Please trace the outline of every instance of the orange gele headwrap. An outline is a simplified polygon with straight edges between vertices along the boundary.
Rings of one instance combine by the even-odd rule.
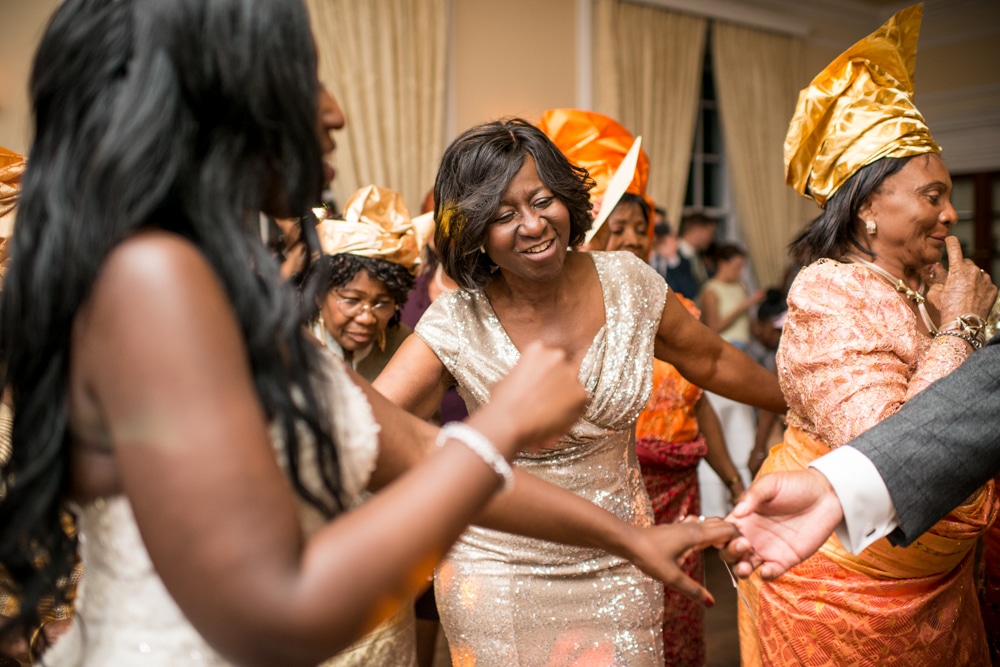
[[[591,193],[591,200],[595,206],[595,215],[604,204],[603,197],[609,182],[634,142],[634,136],[614,119],[592,111],[562,108],[548,110],[542,114],[538,126],[556,145],[572,164],[585,168],[596,183]],[[646,195],[649,167],[649,160],[644,150],[640,150],[634,177],[626,191],[643,197],[648,202],[652,217],[653,201]]]
[[[403,266],[412,273],[416,272],[420,262],[420,253],[428,239],[427,226],[415,225],[401,196],[395,191],[374,185],[369,185],[359,190],[350,197],[345,208],[342,220],[330,219],[321,221],[316,227],[322,251],[326,254],[353,254],[380,259]]]
[[[916,50],[922,15],[922,5],[916,5],[898,12],[877,30],[848,49],[827,66],[800,94],[784,145],[787,184],[801,194],[813,198],[822,208],[841,185],[861,168],[885,157],[899,158],[928,153],[940,153],[941,149],[933,140],[924,119],[913,103]]]

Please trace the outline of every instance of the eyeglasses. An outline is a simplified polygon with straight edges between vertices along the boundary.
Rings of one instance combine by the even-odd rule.
[[[349,296],[334,292],[334,297],[339,309],[344,316],[350,318],[354,318],[359,317],[366,309],[377,319],[382,320],[390,318],[395,310],[396,304],[394,299],[381,299],[373,303],[368,302],[359,298]]]

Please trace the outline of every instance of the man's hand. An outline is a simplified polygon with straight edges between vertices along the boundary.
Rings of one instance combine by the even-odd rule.
[[[781,472],[764,475],[753,484],[726,519],[738,527],[742,536],[730,542],[722,552],[722,558],[733,565],[733,572],[740,577],[746,578],[759,566],[762,579],[769,580],[776,578],[811,555],[823,544],[843,518],[843,511],[834,489],[821,473],[813,469],[801,471]]]

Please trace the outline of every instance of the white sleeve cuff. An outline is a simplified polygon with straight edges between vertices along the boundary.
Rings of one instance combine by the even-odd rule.
[[[897,513],[885,483],[872,462],[858,450],[846,445],[836,449],[809,464],[824,475],[834,488],[843,509],[844,518],[835,531],[842,544],[853,554],[859,553],[873,542],[891,533],[898,525]]]

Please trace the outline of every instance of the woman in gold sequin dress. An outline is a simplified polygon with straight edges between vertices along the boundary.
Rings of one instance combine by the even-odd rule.
[[[686,311],[654,270],[629,252],[570,252],[591,225],[588,177],[585,170],[573,166],[541,131],[521,119],[483,124],[464,133],[445,152],[435,185],[436,247],[446,271],[462,288],[436,299],[374,386],[418,415],[429,416],[449,386],[455,385],[473,414],[531,341],[541,340],[567,351],[591,397],[586,414],[564,438],[516,461],[516,468],[574,492],[632,526],[652,526],[652,514],[632,443],[635,421],[649,397],[653,354],[672,363],[695,382],[736,399],[781,412],[784,407],[775,378],[706,328]],[[499,500],[509,515],[534,523],[533,537],[517,537],[476,527],[468,530],[436,573],[436,593],[454,664],[488,666],[586,664],[638,667],[662,664],[662,586],[640,569],[658,573],[640,553],[633,563],[597,547],[603,540],[570,524],[549,522],[538,512],[553,502],[548,493],[518,493]],[[669,537],[680,524],[639,531]],[[686,588],[689,595],[707,599],[701,588]]]
[[[784,442],[772,449],[760,473],[799,469],[896,412],[910,398],[960,365],[981,341],[974,328],[988,313],[995,293],[988,276],[963,257],[956,239],[948,235],[958,216],[950,203],[951,179],[925,123],[910,100],[920,8],[906,9],[832,63],[803,93],[785,145],[789,183],[826,209],[791,245],[803,268],[789,289],[787,317],[777,357],[778,372],[789,408]],[[854,556],[833,536],[815,554],[774,581],[764,583],[757,574],[740,584],[749,606],[740,610],[741,655],[744,665],[986,665],[989,661],[973,575],[975,543],[997,515],[996,498],[992,480],[907,548],[896,548],[883,538]],[[931,266],[941,279],[940,260],[947,243],[949,252],[949,290],[926,289],[922,278]]]

